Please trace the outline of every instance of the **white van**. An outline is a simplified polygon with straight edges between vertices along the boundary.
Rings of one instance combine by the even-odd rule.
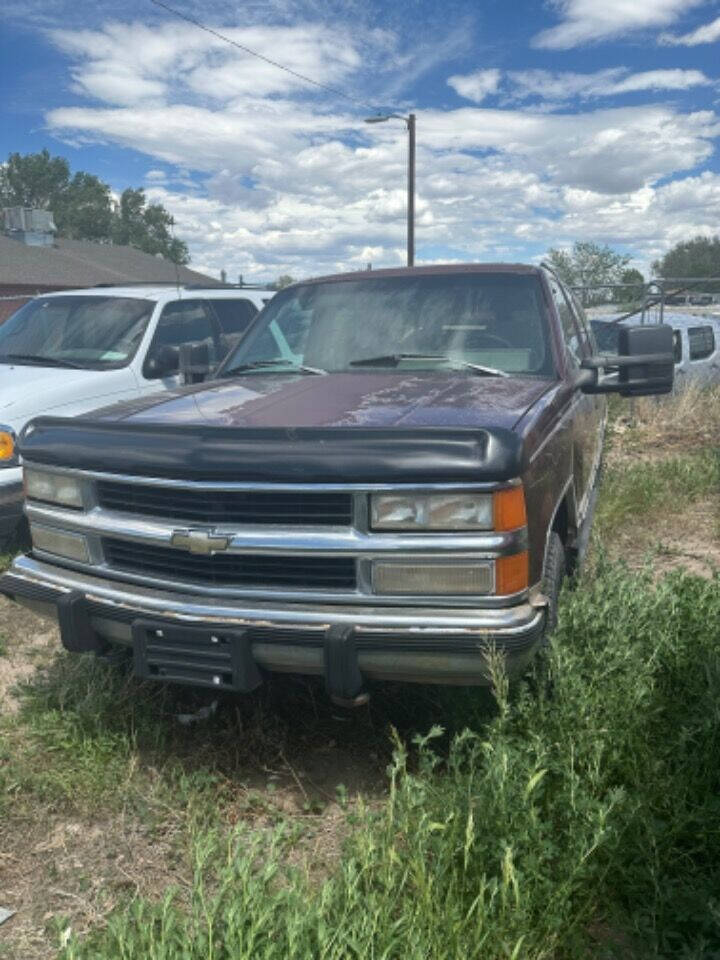
[[[0,547],[14,534],[22,518],[22,488],[20,460],[15,446],[17,435],[32,418],[42,414],[77,415],[110,403],[177,387],[180,383],[179,363],[180,347],[187,342],[206,342],[211,363],[218,363],[246,331],[258,313],[274,294],[271,290],[219,287],[131,285],[112,287],[106,286],[42,295],[31,300],[0,325]]]

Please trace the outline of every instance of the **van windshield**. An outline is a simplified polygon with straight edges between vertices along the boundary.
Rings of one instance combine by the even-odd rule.
[[[10,363],[76,367],[90,369],[110,369],[127,365],[137,351],[155,304],[147,299],[101,296],[75,296],[69,295],[33,299],[18,310],[0,327],[0,363]]]
[[[496,372],[548,377],[555,376],[540,282],[536,275],[505,272],[467,273],[373,277],[299,285],[277,294],[265,308],[252,329],[218,372],[218,376],[229,376],[235,372],[280,373],[292,366],[318,372],[350,372],[387,367],[418,370],[460,370],[475,364]]]

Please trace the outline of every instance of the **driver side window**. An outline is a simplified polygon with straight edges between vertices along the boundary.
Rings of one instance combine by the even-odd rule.
[[[569,361],[572,367],[578,369],[584,357],[584,353],[576,320],[564,293],[556,281],[551,280],[550,285],[553,298],[560,322]]]
[[[216,326],[205,305],[201,300],[184,300],[170,303],[164,309],[157,326],[151,347],[148,353],[148,359],[155,357],[167,347],[177,353],[177,366],[161,375],[167,376],[179,372],[179,349],[181,345],[192,342],[206,342],[209,347],[211,364],[220,360],[218,336]],[[146,370],[146,376],[153,378],[157,376],[150,373]]]

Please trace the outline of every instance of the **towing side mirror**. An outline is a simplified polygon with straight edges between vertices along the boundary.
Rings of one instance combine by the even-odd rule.
[[[664,394],[672,391],[674,378],[674,354],[673,329],[668,325],[649,324],[636,326],[619,327],[618,356],[595,355],[582,362],[583,369],[578,385],[583,392],[591,394],[617,393],[625,397]]]

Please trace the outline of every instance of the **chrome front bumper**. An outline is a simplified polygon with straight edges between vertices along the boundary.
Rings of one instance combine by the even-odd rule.
[[[356,668],[366,678],[467,685],[488,683],[487,652],[491,647],[504,654],[510,672],[523,667],[542,638],[547,600],[536,591],[529,600],[512,606],[474,609],[451,607],[411,607],[238,601],[160,590],[72,571],[22,555],[0,580],[0,592],[42,614],[57,618],[58,609],[70,596],[80,601],[92,631],[104,641],[130,647],[133,643],[133,625],[139,621],[219,631],[242,632],[250,644],[254,662],[265,670],[323,675],[328,679],[328,637],[349,637]]]

